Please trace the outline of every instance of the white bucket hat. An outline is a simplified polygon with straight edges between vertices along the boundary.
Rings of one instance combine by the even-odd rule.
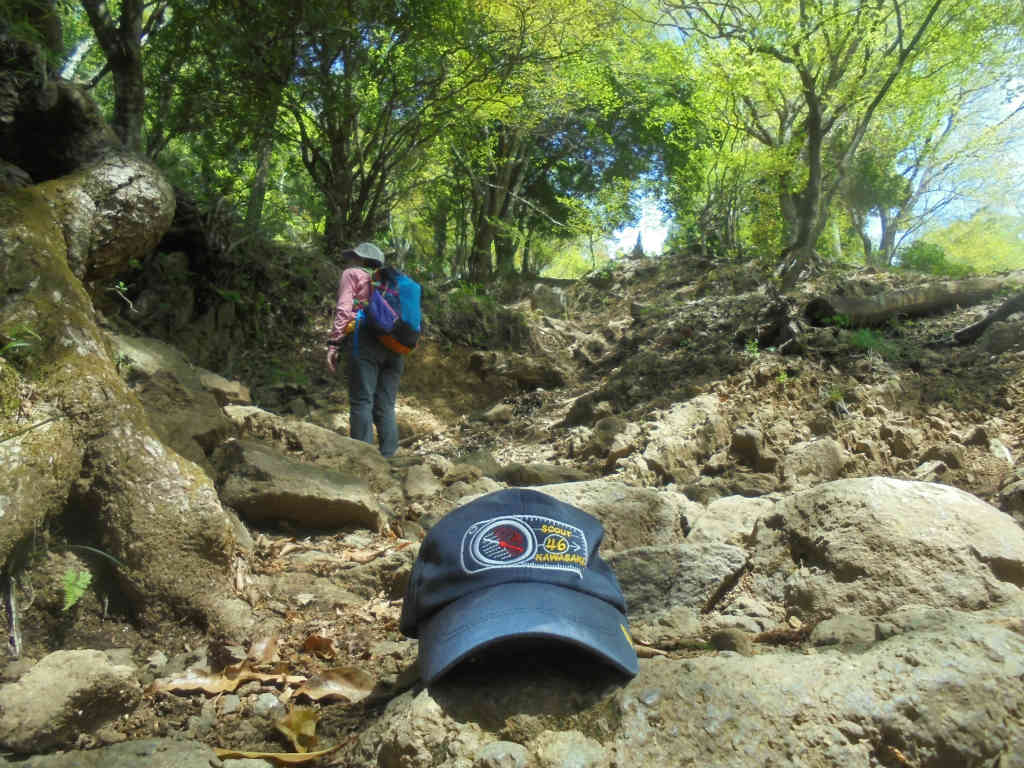
[[[342,257],[346,258],[352,255],[357,256],[365,261],[373,262],[379,267],[384,265],[384,256],[381,250],[374,244],[367,242],[363,242],[352,248],[347,248],[342,251]]]

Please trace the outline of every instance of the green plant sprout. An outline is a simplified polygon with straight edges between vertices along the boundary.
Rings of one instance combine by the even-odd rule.
[[[883,358],[898,355],[899,351],[896,345],[875,331],[865,328],[860,328],[850,333],[849,340],[851,346],[869,353],[873,353]]]
[[[79,602],[88,588],[92,580],[92,576],[90,572],[86,570],[80,570],[76,568],[70,567],[64,572],[63,581],[64,601],[62,610],[67,611]]]
[[[827,321],[830,325],[841,328],[849,328],[851,325],[851,321],[849,317],[840,313],[838,313],[827,318]]]
[[[64,604],[62,611],[66,611],[73,607],[82,598],[92,581],[92,575],[89,571],[70,566],[64,571],[63,580]],[[123,563],[115,557],[102,550],[87,545],[75,544],[68,544],[66,548],[82,551],[101,556],[123,571],[126,569]]]
[[[13,330],[10,335],[5,337],[9,340],[0,348],[0,357],[6,357],[9,353],[19,349],[28,348],[37,341],[42,341],[41,336],[25,325]]]
[[[222,289],[214,287],[214,291],[223,299],[235,304],[242,304],[243,302],[242,294],[238,290]]]
[[[107,290],[116,294],[128,305],[130,312],[139,312],[134,306],[132,301],[128,298],[127,294],[129,287],[123,280],[119,280],[111,286],[107,288]]]

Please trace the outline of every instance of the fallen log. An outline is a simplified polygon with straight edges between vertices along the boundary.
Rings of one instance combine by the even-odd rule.
[[[950,339],[941,341],[931,345],[935,347],[943,347],[964,345],[972,343],[977,340],[992,323],[1006,318],[1018,312],[1024,312],[1024,291],[1009,298],[999,307],[991,312],[983,319],[954,333]]]
[[[898,316],[921,316],[973,305],[990,299],[1009,285],[1024,287],[1024,275],[1013,273],[1013,275],[931,283],[902,289],[888,291],[872,296],[827,296],[811,299],[804,311],[804,316],[812,324],[817,326],[843,324],[855,327],[879,326]]]

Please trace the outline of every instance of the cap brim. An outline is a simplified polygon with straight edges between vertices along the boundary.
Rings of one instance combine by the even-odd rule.
[[[419,625],[419,670],[422,681],[429,685],[467,657],[492,645],[511,639],[547,639],[576,645],[631,677],[638,672],[637,656],[630,640],[628,619],[614,606],[591,595],[555,585],[531,582],[512,582],[498,585],[466,595],[445,607]]]

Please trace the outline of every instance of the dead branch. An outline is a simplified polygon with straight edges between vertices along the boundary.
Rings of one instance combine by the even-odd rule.
[[[972,343],[977,340],[992,323],[1006,318],[1018,312],[1024,312],[1024,290],[1022,292],[1010,297],[999,307],[991,312],[983,319],[954,333],[951,338],[932,344],[933,347],[944,347],[964,345]]]

